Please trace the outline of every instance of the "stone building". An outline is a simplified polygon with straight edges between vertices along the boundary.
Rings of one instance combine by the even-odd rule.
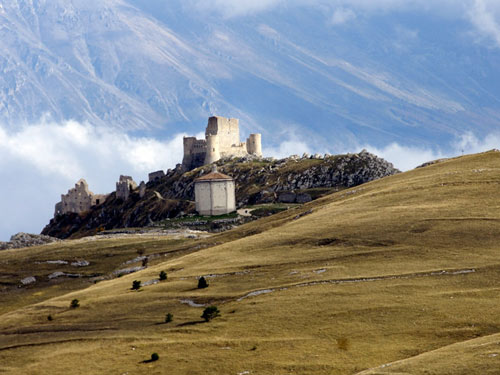
[[[146,185],[144,181],[141,181],[140,185],[139,183],[139,195],[141,199],[145,196],[146,192]]]
[[[156,181],[164,177],[165,175],[164,171],[163,170],[159,170],[159,171],[149,173],[148,178],[148,180],[149,182]]]
[[[195,180],[195,193],[196,211],[201,215],[207,216],[220,215],[232,212],[236,210],[235,190],[235,183],[233,178],[227,175],[218,172],[215,165],[212,172]]]
[[[184,137],[184,155],[182,165],[184,172],[206,164],[210,164],[224,157],[253,155],[262,157],[261,134],[250,134],[249,138],[244,142],[240,142],[239,125],[239,120],[232,118],[226,118],[218,116],[213,116],[208,119],[204,140],[200,140],[193,137]]]
[[[126,176],[120,175],[119,181],[116,184],[116,197],[125,200],[127,200],[129,196],[131,191],[135,190],[137,187],[137,185],[134,180],[130,176]]]
[[[87,211],[93,206],[103,204],[108,195],[96,194],[90,191],[87,183],[85,179],[81,179],[76,183],[74,188],[69,189],[67,194],[61,195],[61,201],[55,205],[55,216],[70,213],[79,213]]]

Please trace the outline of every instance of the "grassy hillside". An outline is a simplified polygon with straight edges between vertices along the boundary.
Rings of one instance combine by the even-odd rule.
[[[108,275],[143,247],[151,254],[159,254],[145,270],[120,277],[109,277],[95,284],[81,280],[68,291],[47,280],[33,287],[15,288],[5,281],[0,320],[0,374],[106,373],[129,374],[389,374],[498,374],[500,351],[498,335],[500,331],[500,247],[498,240],[500,233],[500,152],[489,152],[462,157],[386,178],[333,194],[307,204],[205,239],[140,238],[56,244],[40,248],[0,252],[0,270],[14,279],[23,274],[44,273],[30,259],[43,258],[46,250],[51,248],[55,256],[69,258],[78,250],[84,258],[87,245],[96,265],[103,263],[100,273]],[[130,290],[133,280],[145,282],[156,280],[161,269],[168,272],[168,280],[143,287],[138,291]],[[222,315],[206,324],[200,317],[204,306],[217,305]],[[208,275],[209,288],[197,289],[197,276]],[[111,250],[121,259],[112,264],[106,256]],[[157,362],[145,362],[154,351],[161,357]],[[68,308],[73,298],[79,299],[81,306],[75,309]],[[162,323],[168,311],[175,317],[171,323]],[[18,292],[25,302],[11,297]]]

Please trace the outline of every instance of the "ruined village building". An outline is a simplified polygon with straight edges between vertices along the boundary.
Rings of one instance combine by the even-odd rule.
[[[184,155],[182,165],[183,171],[188,171],[206,164],[210,164],[222,158],[234,156],[242,157],[248,155],[262,156],[261,134],[250,134],[249,138],[244,142],[240,142],[239,124],[239,120],[234,118],[228,118],[217,116],[213,116],[208,119],[205,135],[205,139],[196,139],[196,137],[184,137]]]
[[[108,195],[95,194],[91,192],[85,179],[81,179],[76,183],[74,188],[69,189],[67,194],[61,195],[61,201],[55,205],[55,216],[56,216],[68,213],[81,213],[89,210],[93,206],[102,204],[106,199]]]
[[[217,171],[215,165],[212,172],[195,180],[195,194],[196,210],[200,215],[207,216],[221,215],[230,213],[236,210],[235,190],[235,183],[233,178]]]

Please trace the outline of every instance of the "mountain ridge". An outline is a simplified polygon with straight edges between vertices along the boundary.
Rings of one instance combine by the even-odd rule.
[[[71,119],[147,134],[171,134],[182,129],[193,133],[197,123],[207,116],[218,112],[242,119],[244,130],[255,129],[265,133],[268,145],[275,145],[284,137],[300,138],[303,133],[322,149],[330,150],[369,144],[380,148],[392,142],[446,148],[467,130],[482,137],[494,131],[500,119],[498,81],[494,73],[500,62],[500,51],[473,42],[465,33],[454,32],[465,26],[462,21],[442,20],[423,12],[416,12],[412,18],[403,13],[396,24],[388,22],[389,14],[357,18],[356,28],[348,24],[339,28],[328,24],[324,10],[306,6],[286,8],[253,16],[226,18],[191,8],[191,4],[153,2],[146,4],[133,0],[110,0],[88,3],[75,0],[29,3],[16,6],[7,2],[0,14],[5,49],[0,56],[1,85],[6,89],[1,94],[0,121],[15,128],[20,123],[32,123],[48,112],[56,121]],[[293,24],[302,24],[300,33]]]

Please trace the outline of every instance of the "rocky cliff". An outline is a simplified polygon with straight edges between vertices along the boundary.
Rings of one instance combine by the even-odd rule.
[[[258,159],[250,157],[226,159],[217,161],[219,171],[234,177],[236,181],[236,197],[238,207],[275,202],[296,203],[304,203],[326,194],[400,172],[392,164],[366,151],[357,154],[335,155],[293,156],[278,160],[272,158]],[[163,220],[194,214],[194,180],[210,171],[210,166],[201,167],[183,174],[179,165],[176,169],[169,170],[163,178],[148,183],[145,196],[140,198],[137,190],[125,202],[112,193],[105,203],[82,214],[67,214],[54,217],[41,233],[59,238],[80,237],[115,228],[141,227],[154,225]]]

